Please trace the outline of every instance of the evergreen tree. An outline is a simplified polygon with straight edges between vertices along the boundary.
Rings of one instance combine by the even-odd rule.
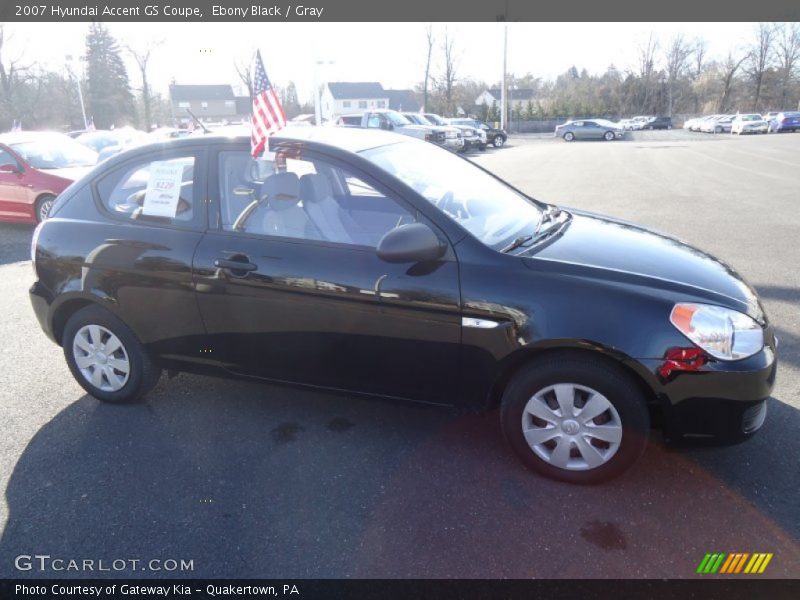
[[[116,40],[102,23],[92,23],[86,38],[87,84],[86,100],[88,113],[93,117],[95,126],[101,128],[124,125],[133,122],[135,118],[134,99],[131,90],[127,72],[121,56],[121,50]]]

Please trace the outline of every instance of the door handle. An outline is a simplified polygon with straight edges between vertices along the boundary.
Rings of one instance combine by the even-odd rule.
[[[240,260],[227,259],[219,258],[214,261],[214,265],[219,268],[230,271],[235,275],[245,276],[249,272],[254,271],[258,268],[256,264],[252,263],[245,257],[241,257]]]

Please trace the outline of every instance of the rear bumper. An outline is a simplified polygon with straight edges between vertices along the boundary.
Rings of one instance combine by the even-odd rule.
[[[50,307],[53,301],[52,295],[47,288],[38,281],[36,281],[29,290],[29,296],[35,314],[42,329],[51,340],[57,343],[53,330],[52,324]]]
[[[766,402],[772,391],[776,379],[777,363],[774,348],[767,346],[758,354],[742,361],[728,362],[719,361],[710,363],[695,371],[674,371],[664,378],[663,371],[664,360],[648,360],[631,361],[630,366],[639,371],[648,382],[655,393],[657,404],[663,414],[664,438],[674,443],[711,444],[732,444],[746,440],[758,431],[763,424],[766,416]]]

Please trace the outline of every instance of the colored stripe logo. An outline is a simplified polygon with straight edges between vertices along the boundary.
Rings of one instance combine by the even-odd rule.
[[[697,569],[696,573],[701,574],[738,574],[742,573],[747,574],[762,574],[773,557],[773,553],[707,553],[702,560]]]

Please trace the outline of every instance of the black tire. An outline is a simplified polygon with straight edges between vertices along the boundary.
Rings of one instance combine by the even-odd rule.
[[[649,412],[642,392],[632,378],[620,368],[608,360],[567,352],[559,352],[534,359],[519,370],[510,381],[504,392],[501,404],[501,420],[504,436],[512,448],[527,466],[538,473],[553,479],[579,484],[594,484],[614,478],[630,468],[640,457],[646,448],[650,430]],[[622,426],[622,437],[617,451],[603,464],[592,469],[574,470],[556,467],[537,455],[524,439],[522,423],[523,412],[529,399],[538,392],[552,385],[568,382],[588,387],[601,393],[611,404],[617,412]]]
[[[494,147],[496,148],[500,148],[504,146],[506,139],[502,136],[499,135],[494,138],[493,143]]]
[[[67,363],[75,379],[90,395],[104,402],[119,404],[135,402],[143,398],[157,383],[161,375],[161,369],[155,366],[148,355],[146,350],[132,330],[122,321],[103,307],[96,305],[91,305],[76,312],[67,321],[62,338],[62,345]],[[121,341],[127,356],[130,368],[127,381],[119,390],[113,391],[102,390],[86,379],[77,365],[73,345],[77,333],[86,325],[98,325],[110,331]]]
[[[611,131],[606,131],[603,136],[606,141],[613,141],[615,137],[614,133]]]
[[[574,133],[570,132],[566,132],[563,137],[564,141],[568,142],[572,142],[575,138]]]
[[[36,223],[41,223],[47,216],[55,200],[55,196],[48,194],[44,194],[38,198],[35,205],[36,219]]]
[[[479,144],[478,148],[479,148],[480,151],[484,151],[487,149],[487,145],[485,144]]]

